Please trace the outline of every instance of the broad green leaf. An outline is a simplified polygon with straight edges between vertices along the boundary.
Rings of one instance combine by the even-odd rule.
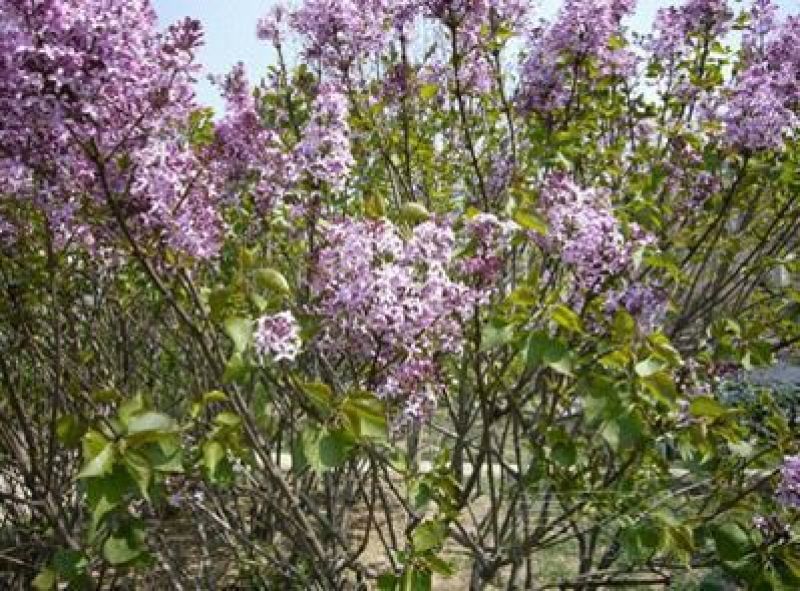
[[[668,406],[673,406],[677,394],[677,390],[673,379],[667,372],[658,372],[641,379],[642,383],[656,400]]]
[[[103,545],[103,557],[112,565],[121,565],[129,563],[135,560],[141,556],[145,550],[144,544],[145,534],[144,530],[141,526],[135,525],[128,525],[107,538]]]
[[[447,528],[445,524],[439,521],[428,520],[420,524],[414,531],[412,535],[412,541],[415,552],[421,553],[441,546],[447,534]]]
[[[530,334],[528,338],[526,352],[526,361],[529,367],[534,367],[544,365],[548,365],[562,360],[567,354],[567,348],[560,340],[550,337],[545,331],[538,331]]]
[[[146,406],[144,399],[141,393],[137,393],[137,394],[124,402],[121,406],[118,413],[119,420],[125,425],[126,425],[131,416],[144,410]]]
[[[439,86],[433,83],[429,83],[421,86],[419,90],[420,97],[424,100],[429,100],[433,98],[438,94],[439,90]]]
[[[135,492],[136,485],[127,470],[122,465],[115,465],[111,473],[102,477],[87,479],[86,484],[86,499],[92,515],[90,526],[92,531],[96,531],[104,517],[119,506],[124,496]]]
[[[631,339],[635,332],[635,321],[629,313],[622,309],[620,309],[615,313],[612,326],[612,339],[618,342],[625,342]]]
[[[153,411],[146,411],[135,414],[129,418],[127,428],[128,434],[132,435],[149,432],[171,433],[176,430],[176,423],[172,418],[165,414]]]
[[[214,479],[220,462],[226,455],[223,447],[217,440],[211,440],[206,442],[202,446],[202,453],[203,457],[202,461],[207,473],[213,482]]]
[[[716,400],[707,396],[703,396],[692,399],[689,408],[691,414],[695,416],[716,419],[726,414],[726,408]]]
[[[583,332],[583,324],[580,318],[575,312],[563,305],[554,305],[551,311],[551,319],[567,331],[581,333]]]
[[[56,589],[57,581],[57,574],[52,568],[46,567],[34,578],[31,584],[33,589],[37,591],[49,591]]]
[[[733,561],[738,560],[747,554],[751,549],[751,543],[747,534],[741,526],[734,522],[728,522],[717,526],[712,529],[712,534],[719,557],[725,561]]]
[[[522,210],[519,210],[514,213],[513,220],[522,227],[542,235],[546,235],[548,230],[546,222],[536,215]]]
[[[234,353],[227,362],[223,375],[223,382],[228,384],[242,381],[248,376],[248,367],[241,353]]]
[[[213,420],[214,423],[221,426],[231,428],[235,428],[239,426],[242,422],[240,417],[236,414],[232,412],[228,411],[222,411],[215,416]]]
[[[278,270],[271,268],[266,268],[256,271],[255,278],[260,288],[283,295],[287,295],[291,293],[291,289],[287,280]]]
[[[364,393],[348,397],[344,402],[342,408],[351,420],[356,431],[353,435],[367,439],[384,440],[388,437],[388,429],[385,410],[383,403],[371,394]]]
[[[309,382],[301,384],[301,387],[304,393],[318,406],[324,410],[329,410],[332,408],[333,400],[333,393],[330,387],[326,384],[319,382]]]
[[[150,501],[149,490],[152,480],[153,470],[147,458],[133,451],[127,451],[122,458],[123,462],[131,477],[136,483],[142,495],[146,500]]]
[[[75,447],[80,443],[81,439],[86,432],[87,424],[82,418],[75,415],[66,415],[59,418],[56,425],[56,434],[60,443],[68,447]]]
[[[501,325],[490,323],[484,327],[482,334],[481,347],[482,350],[490,350],[508,344],[513,340],[515,335],[514,330],[514,326],[505,324]]]
[[[433,573],[441,575],[445,577],[450,577],[455,574],[456,570],[455,565],[437,556],[433,555],[424,557],[422,561],[426,567]]]
[[[319,441],[319,452],[320,464],[323,469],[331,469],[339,467],[345,463],[353,446],[353,440],[342,431],[337,430],[326,433]]]
[[[415,202],[406,202],[401,208],[400,216],[403,220],[412,224],[422,223],[430,218],[430,214],[427,209],[423,204]]]
[[[253,332],[253,324],[251,320],[243,318],[229,318],[224,325],[226,334],[233,341],[235,353],[243,353],[247,348],[250,342]]]
[[[651,356],[637,363],[635,367],[635,371],[637,375],[643,378],[649,377],[664,369],[665,365],[663,360]]]
[[[574,443],[566,441],[559,441],[551,448],[551,459],[558,464],[564,467],[568,467],[574,465],[577,459],[577,450]]]
[[[76,478],[92,478],[102,476],[110,472],[114,463],[115,455],[114,444],[108,441],[103,448],[93,457],[87,458],[83,467]]]
[[[384,573],[379,576],[377,580],[377,587],[378,591],[397,591],[398,587],[400,583],[400,577],[392,573]]]

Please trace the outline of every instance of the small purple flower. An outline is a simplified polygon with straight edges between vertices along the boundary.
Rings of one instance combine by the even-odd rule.
[[[788,507],[795,508],[800,508],[800,455],[785,457],[780,471],[781,475],[781,481],[776,492],[777,500],[782,504]]]
[[[285,311],[274,315],[266,315],[258,319],[254,339],[256,352],[263,359],[270,359],[276,362],[283,360],[293,361],[300,352],[302,344],[299,332],[299,325],[291,312]]]

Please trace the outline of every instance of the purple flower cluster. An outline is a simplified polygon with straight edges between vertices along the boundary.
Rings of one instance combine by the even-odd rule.
[[[548,224],[548,233],[543,242],[546,249],[558,253],[561,260],[573,269],[577,286],[593,293],[603,289],[608,280],[630,271],[634,253],[652,242],[652,237],[644,234],[635,225],[631,225],[631,235],[626,237],[619,221],[614,215],[609,196],[605,191],[592,189],[581,189],[564,175],[554,174],[546,179],[540,195],[540,204]]]
[[[726,0],[687,0],[683,5],[666,7],[659,10],[656,17],[654,34],[649,48],[655,58],[664,61],[674,61],[686,51],[696,47],[698,36],[716,37],[725,34],[729,29],[733,14]]]
[[[781,479],[776,494],[778,501],[783,505],[794,508],[800,508],[800,456],[787,456],[781,468]]]
[[[182,139],[182,125],[195,105],[192,84],[197,69],[192,59],[203,37],[198,21],[185,19],[159,34],[155,15],[148,0],[113,2],[106,0],[0,0],[0,167],[5,185],[17,199],[26,199],[45,213],[60,246],[78,238],[95,244],[108,237],[109,225],[85,226],[78,214],[87,208],[107,207],[135,233],[144,230],[195,257],[206,257],[217,251],[221,224],[217,214],[214,186],[202,165]],[[143,172],[157,162],[167,162],[162,171]]]
[[[211,148],[211,155],[216,167],[217,179],[231,191],[246,189],[251,190],[260,209],[264,210],[281,201],[287,191],[294,186],[298,175],[296,160],[291,152],[284,146],[278,133],[264,126],[259,115],[253,92],[246,78],[243,65],[239,63],[222,81],[223,95],[226,101],[226,115],[215,127],[215,141]]]
[[[282,3],[276,3],[267,14],[258,21],[256,32],[258,39],[269,42],[274,45],[281,45],[286,25],[288,10]]]
[[[382,51],[389,39],[391,8],[392,3],[388,0],[305,0],[299,9],[290,14],[291,27],[304,38],[304,54],[306,58],[319,60],[325,66],[333,71],[348,72],[352,65],[362,58]]]
[[[254,344],[257,355],[263,360],[269,359],[275,362],[284,360],[293,361],[300,352],[302,345],[299,325],[291,312],[285,311],[277,314],[263,316],[258,319],[254,336]]]
[[[612,47],[611,39],[621,33],[621,20],[632,12],[635,4],[634,0],[566,0],[555,21],[533,30],[527,47],[528,55],[522,66],[520,94],[518,100],[522,109],[546,112],[563,107],[570,101],[572,76],[577,75],[577,66],[587,60],[595,61],[604,75],[629,75],[635,66],[633,54],[627,50]]]
[[[664,291],[653,286],[635,283],[622,290],[610,292],[606,298],[606,310],[611,314],[620,309],[627,311],[636,321],[641,331],[646,334],[651,332],[664,322],[666,311],[667,299]]]
[[[745,41],[745,64],[734,80],[728,101],[722,106],[720,115],[725,127],[725,138],[728,144],[749,151],[754,151],[779,148],[783,145],[786,134],[800,126],[800,119],[795,111],[800,102],[800,18],[793,17],[778,25],[775,15],[775,9],[770,2],[760,2],[756,7],[750,32]]]
[[[311,117],[303,132],[303,138],[297,147],[296,154],[298,165],[319,181],[327,183],[335,190],[342,190],[354,162],[350,149],[347,97],[336,84],[326,83],[321,85],[315,100]]]
[[[504,253],[511,238],[518,228],[516,223],[509,221],[501,221],[493,214],[480,213],[468,220],[465,225],[465,232],[468,242],[466,250],[468,254],[460,262],[459,268],[463,273],[476,279],[479,285],[487,286],[499,280],[502,274],[505,261]]]
[[[378,394],[398,401],[404,409],[404,417],[422,421],[434,407],[434,394],[442,390],[436,357],[442,353],[457,352],[462,344],[462,318],[471,311],[476,298],[467,286],[451,278],[455,260],[456,239],[451,228],[441,223],[430,221],[418,225],[406,240],[391,222],[345,219],[329,225],[324,234],[325,247],[319,252],[312,287],[317,312],[322,319],[318,345],[326,354],[366,365],[369,382],[359,386],[375,389]]]

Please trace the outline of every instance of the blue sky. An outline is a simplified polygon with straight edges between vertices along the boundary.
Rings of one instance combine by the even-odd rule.
[[[199,56],[199,61],[205,65],[208,73],[219,74],[227,72],[238,61],[243,61],[252,79],[258,79],[266,66],[274,61],[275,56],[268,44],[258,41],[255,36],[256,22],[274,3],[270,0],[152,0],[162,26],[187,15],[202,20],[206,34],[206,44]],[[676,3],[676,0],[639,0],[637,13],[630,23],[633,28],[640,31],[648,31],[658,7]],[[198,95],[201,102],[212,106],[219,111],[222,105],[217,93],[204,76],[198,85]],[[538,3],[542,9],[536,13],[544,16],[551,16],[562,2],[551,0],[542,0]],[[800,12],[800,0],[777,0],[785,10],[793,13]]]

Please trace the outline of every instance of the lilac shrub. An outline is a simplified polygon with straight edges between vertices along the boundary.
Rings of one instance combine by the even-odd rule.
[[[194,97],[203,29],[192,19],[161,27],[148,0],[0,0],[0,408],[0,517],[1,588],[176,588],[353,589],[514,588],[661,586],[716,568],[742,589],[799,589],[797,416],[764,383],[748,400],[727,396],[727,387],[756,369],[796,355],[800,337],[797,287],[800,21],[768,1],[687,0],[659,12],[650,35],[632,33],[633,0],[566,0],[549,23],[525,0],[311,0],[275,5],[251,28],[277,59],[251,82],[241,63],[215,81],[226,106],[217,114]]]

